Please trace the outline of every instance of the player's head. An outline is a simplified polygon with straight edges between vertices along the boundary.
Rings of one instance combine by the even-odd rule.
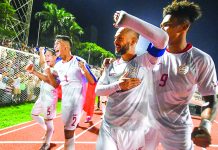
[[[50,48],[47,48],[45,54],[45,60],[48,66],[53,67],[55,65],[56,59],[57,58],[55,54],[55,50]]]
[[[123,55],[127,53],[131,50],[135,50],[135,47],[139,37],[139,34],[136,32],[128,28],[124,28],[122,27],[118,29],[114,37],[115,53],[119,55]]]
[[[177,38],[173,36],[177,36],[181,33],[187,32],[191,24],[201,17],[202,14],[199,5],[196,4],[192,2],[186,1],[178,1],[180,2],[175,1],[171,4],[169,5],[164,8],[163,9],[163,19],[161,25],[160,25],[162,29],[166,31],[169,34],[170,40]],[[172,35],[170,34],[174,33],[173,35]],[[176,32],[176,35],[174,35],[175,34]]]
[[[64,56],[69,55],[71,54],[72,42],[69,36],[61,35],[57,35],[55,39],[54,48],[57,56],[63,57]]]

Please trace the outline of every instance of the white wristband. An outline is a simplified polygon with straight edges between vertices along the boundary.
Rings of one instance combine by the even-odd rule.
[[[200,127],[204,128],[205,129],[210,133],[211,133],[212,124],[211,121],[207,120],[208,119],[203,119],[202,121],[201,119]]]

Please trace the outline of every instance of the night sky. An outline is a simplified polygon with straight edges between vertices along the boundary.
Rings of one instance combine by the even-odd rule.
[[[83,29],[85,29],[86,35],[82,37],[82,41],[90,41],[95,42],[102,47],[109,51],[114,52],[114,48],[113,41],[116,30],[113,26],[113,15],[116,10],[124,10],[131,14],[136,16],[153,24],[158,26],[162,20],[162,8],[171,2],[171,0],[51,0],[46,2],[48,2],[57,4],[58,8],[65,8],[65,10],[72,13],[76,18],[76,20]],[[218,57],[216,53],[218,46],[218,0],[192,0],[193,2],[197,2],[201,6],[203,13],[202,17],[192,25],[190,30],[188,34],[188,42],[192,43],[196,47],[206,52],[211,55],[216,65],[218,71]],[[33,16],[37,11],[41,11],[44,0],[34,0],[32,17],[30,30],[29,45],[33,44],[34,46],[36,45],[37,35],[38,23]],[[91,39],[90,35],[90,30],[95,31]]]

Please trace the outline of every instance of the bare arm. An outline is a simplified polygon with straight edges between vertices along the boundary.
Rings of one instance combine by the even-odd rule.
[[[211,133],[212,123],[216,116],[217,112],[217,100],[216,95],[210,95],[206,96],[203,96],[203,100],[209,105],[203,106],[203,110],[201,114],[201,122],[199,126],[200,127],[195,127],[192,133],[192,139],[195,144],[202,147],[208,147],[211,143]]]
[[[55,78],[55,76],[59,76],[56,74],[52,74],[50,68],[49,67],[45,69],[45,72],[48,78],[48,81],[50,82],[47,82],[55,88],[57,88],[59,84]]]
[[[94,84],[95,82],[95,80],[94,80],[92,75],[91,75],[87,69],[84,64],[84,62],[80,61],[78,61],[78,64],[82,71],[84,75],[90,84]]]
[[[43,82],[48,82],[48,77],[45,75],[35,70],[34,65],[35,64],[30,64],[26,66],[25,70],[30,73],[36,75],[39,79],[45,81]]]
[[[216,95],[210,95],[208,96],[203,96],[203,100],[207,103],[209,104],[205,106],[204,105],[203,110],[201,114],[202,121],[201,121],[202,123],[204,119],[209,120],[207,121],[213,122],[216,116],[217,112],[217,103],[218,105]],[[209,134],[211,129],[207,129],[209,130]]]
[[[39,60],[40,66],[41,67],[45,67],[45,58],[44,51],[45,47],[40,47],[39,50],[40,62]]]

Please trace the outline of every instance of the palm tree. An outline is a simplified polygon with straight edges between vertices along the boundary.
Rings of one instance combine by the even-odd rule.
[[[15,9],[10,5],[10,1],[8,0],[0,0],[0,34],[1,32],[0,37],[0,39],[10,38],[10,37],[14,36],[15,33],[14,32],[11,28],[12,27],[8,25],[10,21],[11,23],[14,19],[13,20],[15,13]]]
[[[70,36],[72,40],[74,43],[78,43],[79,41],[79,37],[84,33],[82,28],[76,23],[74,15],[68,12],[66,12],[64,8],[58,9],[56,5],[52,3],[48,3],[46,1],[44,4],[44,10],[35,14],[36,19],[41,20],[41,31],[46,34],[47,33],[53,37],[50,38],[54,38],[56,34],[62,34]]]

